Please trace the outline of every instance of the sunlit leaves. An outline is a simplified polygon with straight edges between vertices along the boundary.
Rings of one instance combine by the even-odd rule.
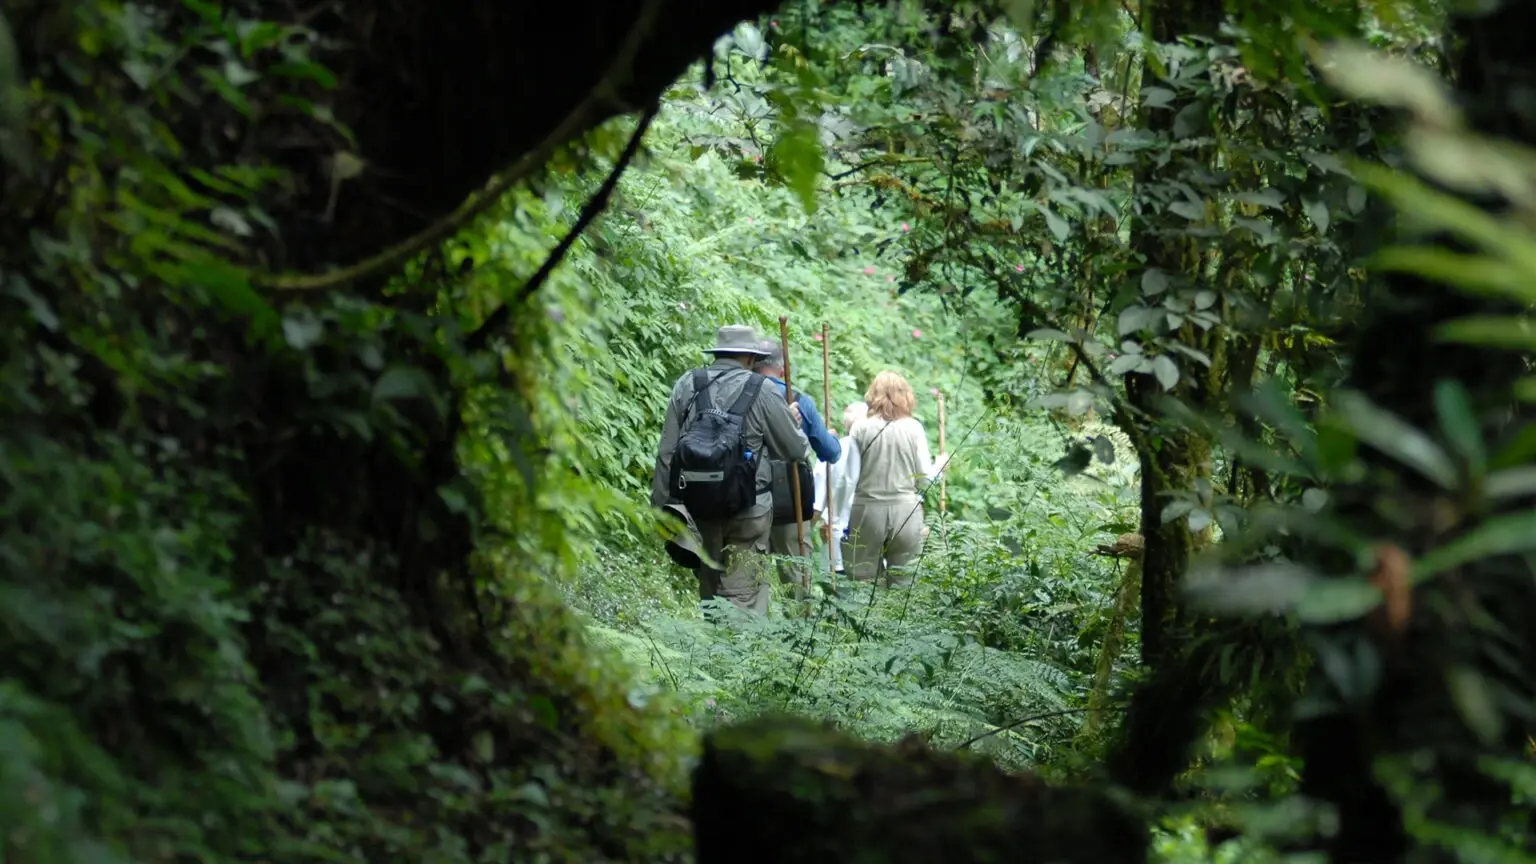
[[[807,213],[814,212],[816,205],[816,193],[819,177],[826,160],[820,143],[817,125],[808,121],[796,120],[781,127],[778,136],[769,152],[769,161],[800,201]]]

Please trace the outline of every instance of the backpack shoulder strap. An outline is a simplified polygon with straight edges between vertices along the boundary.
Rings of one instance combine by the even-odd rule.
[[[690,401],[689,414],[696,414],[710,407],[705,395],[708,388],[713,382],[709,376],[708,370],[703,368],[692,371],[693,396]]]
[[[743,386],[738,396],[728,412],[734,416],[745,417],[752,408],[765,385],[765,378],[759,373],[749,373],[749,379]]]

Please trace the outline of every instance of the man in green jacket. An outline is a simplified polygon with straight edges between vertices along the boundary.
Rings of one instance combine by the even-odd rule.
[[[705,557],[695,568],[702,599],[720,597],[745,610],[766,614],[771,596],[766,577],[772,510],[770,458],[789,460],[801,458],[808,446],[797,412],[784,402],[781,391],[767,378],[750,370],[763,353],[761,340],[750,326],[733,325],[720,328],[714,346],[707,351],[715,356],[714,364],[682,375],[674,385],[668,405],[653,478],[652,505],[677,510],[679,497],[672,464],[681,439],[703,412],[710,412],[717,418],[747,402],[739,424],[748,459],[755,462],[755,494],[740,512],[687,512],[697,529]],[[703,399],[696,399],[703,383]],[[755,397],[747,388],[757,388]]]

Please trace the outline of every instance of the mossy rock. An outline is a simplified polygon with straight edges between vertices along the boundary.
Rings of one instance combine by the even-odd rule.
[[[812,721],[790,718],[763,718],[724,728],[706,738],[703,757],[695,773],[693,811],[698,864],[736,860],[748,855],[759,863],[837,861],[852,864],[911,862],[1074,862],[1110,864],[1147,861],[1148,835],[1145,825],[1102,790],[1052,787],[1034,776],[1009,774],[978,758],[938,752],[919,745],[886,747],[869,744]]]

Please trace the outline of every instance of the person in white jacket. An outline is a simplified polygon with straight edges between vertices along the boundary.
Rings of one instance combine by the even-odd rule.
[[[824,528],[824,538],[828,541],[831,569],[839,575],[845,573],[841,546],[849,521],[854,490],[859,470],[856,454],[851,464],[846,458],[832,466],[831,496],[832,510],[832,523]],[[845,457],[852,452],[850,446],[852,429],[859,422],[865,419],[868,413],[867,403],[859,401],[850,404],[845,408],[842,417],[843,437],[839,440]],[[824,472],[819,472],[818,477],[817,499],[819,508],[823,507],[826,500]]]
[[[924,542],[923,491],[942,473],[948,462],[947,452],[931,457],[925,429],[914,416],[916,396],[909,382],[897,372],[888,369],[876,376],[865,395],[869,415],[850,432],[851,445],[844,454],[845,472],[855,487],[842,552],[848,576],[860,581],[878,581],[888,585],[909,584],[911,567],[920,558]]]

